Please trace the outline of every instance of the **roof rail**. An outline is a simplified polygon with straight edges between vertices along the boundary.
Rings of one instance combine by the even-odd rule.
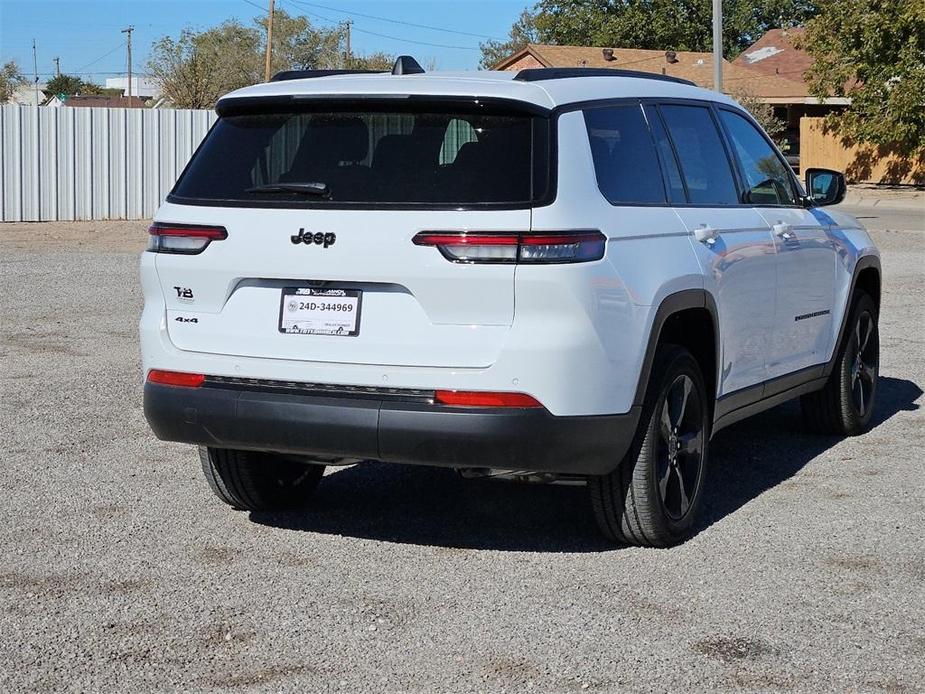
[[[552,68],[529,68],[520,70],[513,79],[518,81],[529,82],[578,77],[624,77],[665,81],[693,86],[697,86],[694,82],[680,78],[662,74],[620,69],[606,68],[566,67],[554,67]]]
[[[315,78],[340,75],[349,74],[383,74],[379,71],[373,70],[351,69],[313,69],[309,70],[288,70],[279,72],[273,75],[269,82],[274,82],[298,79]]]

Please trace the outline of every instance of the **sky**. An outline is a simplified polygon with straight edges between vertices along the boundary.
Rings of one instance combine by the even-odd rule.
[[[14,59],[29,78],[33,71],[32,40],[36,40],[39,80],[44,81],[54,75],[54,57],[60,57],[61,71],[103,84],[106,78],[126,74],[125,35],[119,30],[133,24],[133,73],[143,72],[150,44],[164,35],[176,36],[185,25],[203,29],[233,17],[248,25],[266,12],[268,0],[0,0],[0,64]],[[491,38],[504,39],[519,14],[531,0],[305,0],[276,0],[277,6],[291,14],[303,14],[319,26],[330,27],[349,18],[353,19],[352,46],[355,53],[381,52],[413,55],[425,67],[432,59],[439,70],[477,69],[480,56],[479,41]]]

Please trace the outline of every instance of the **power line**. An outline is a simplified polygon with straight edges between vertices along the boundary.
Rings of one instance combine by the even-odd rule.
[[[117,46],[103,55],[88,63],[79,69],[75,70],[73,74],[79,74],[85,72],[87,68],[97,63],[112,54],[124,47],[126,45],[124,41]]]
[[[373,32],[365,29],[356,28],[353,30],[370,35],[402,42],[431,47],[443,48],[461,50],[479,51],[480,49],[475,47],[461,46],[435,43],[425,42]]]
[[[350,12],[332,7],[309,2],[303,0],[298,3],[300,4],[329,11],[333,11],[350,16],[360,17],[402,25],[467,36],[483,39],[502,41],[507,40],[487,35],[467,32],[463,31],[430,25],[421,24],[374,15],[366,14],[358,12]]]
[[[354,26],[353,30],[361,33],[406,43],[432,47],[465,50],[478,51],[481,49],[475,47],[444,44],[427,42],[375,32]],[[301,9],[305,14],[320,19],[336,26],[342,26],[342,23],[328,17],[307,10]],[[299,4],[297,0],[286,0],[290,5]]]

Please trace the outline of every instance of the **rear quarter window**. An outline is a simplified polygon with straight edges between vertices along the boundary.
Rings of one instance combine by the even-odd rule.
[[[614,205],[631,204],[657,204],[666,202],[666,195],[656,149],[640,104],[633,104],[585,110],[584,114],[598,186],[604,197]]]

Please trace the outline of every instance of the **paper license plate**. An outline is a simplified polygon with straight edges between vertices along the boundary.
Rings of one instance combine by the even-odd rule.
[[[358,290],[326,289],[286,287],[282,289],[279,323],[279,331],[288,334],[323,335],[338,336],[356,336],[359,332],[359,318],[362,292]]]

